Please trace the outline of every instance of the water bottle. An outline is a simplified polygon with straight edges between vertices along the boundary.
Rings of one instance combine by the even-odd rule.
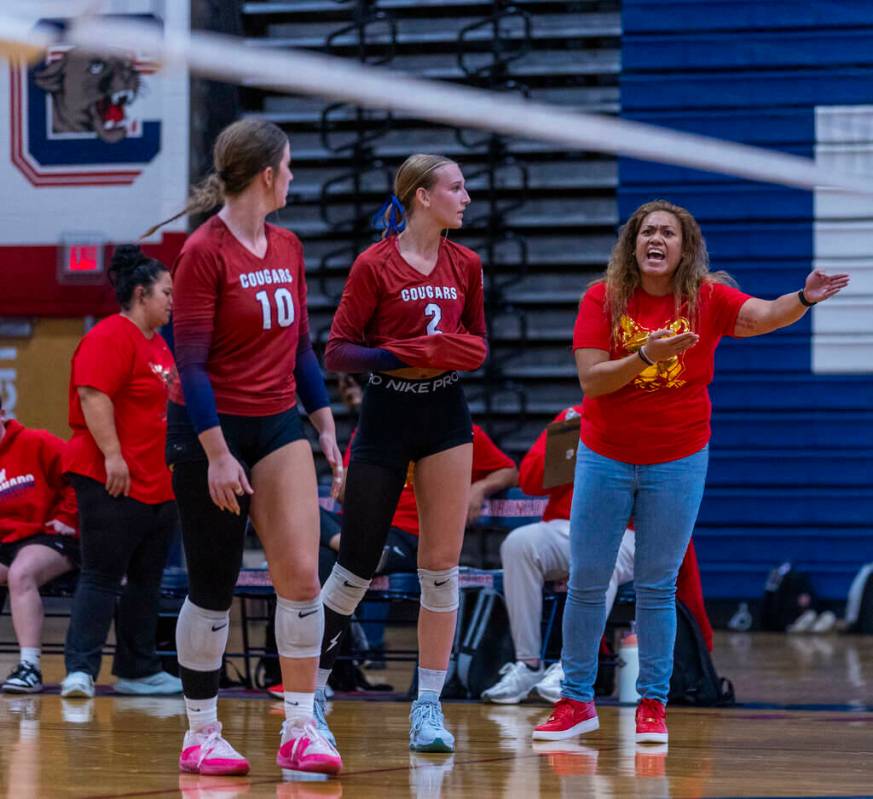
[[[618,698],[621,703],[636,703],[639,699],[636,685],[639,674],[639,653],[635,622],[632,622],[630,630],[621,640],[618,653]]]

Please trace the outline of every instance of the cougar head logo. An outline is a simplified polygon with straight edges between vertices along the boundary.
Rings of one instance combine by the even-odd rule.
[[[141,89],[140,77],[131,60],[120,57],[101,57],[73,48],[35,74],[35,83],[52,97],[52,129],[54,133],[94,133],[104,142],[117,143],[127,136],[125,107],[133,102]]]

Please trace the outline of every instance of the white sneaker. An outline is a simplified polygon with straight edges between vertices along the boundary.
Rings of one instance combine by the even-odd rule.
[[[544,676],[535,687],[536,693],[542,698],[553,705],[561,698],[561,685],[564,675],[561,662],[559,661],[550,666],[545,672]]]
[[[786,627],[786,632],[790,634],[807,633],[811,631],[816,622],[818,615],[815,610],[809,609],[802,614],[793,622]]]
[[[250,771],[249,761],[232,747],[221,734],[222,727],[220,722],[214,722],[194,731],[189,729],[185,734],[181,753],[179,759],[179,769],[183,772],[214,776],[245,775]]]
[[[518,704],[527,697],[531,690],[543,677],[544,672],[541,666],[532,671],[523,661],[513,663],[506,663],[499,672],[502,676],[500,680],[481,694],[483,700],[500,704]]]
[[[830,633],[835,629],[837,621],[835,614],[828,610],[818,615],[818,616],[811,628],[810,632],[815,633]]]
[[[61,697],[70,697],[93,698],[95,693],[94,681],[90,674],[80,671],[76,671],[68,673],[61,684],[60,693]]]

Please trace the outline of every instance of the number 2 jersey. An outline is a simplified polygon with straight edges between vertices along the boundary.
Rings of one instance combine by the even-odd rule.
[[[353,265],[331,328],[328,350],[342,342],[375,347],[386,347],[407,363],[414,365],[404,349],[404,341],[415,339],[432,342],[435,348],[439,348],[440,340],[421,338],[443,334],[470,334],[484,339],[486,332],[484,312],[483,280],[481,260],[472,250],[445,239],[441,239],[437,260],[430,274],[424,275],[407,262],[400,253],[396,236],[391,236],[373,245],[358,256]],[[454,336],[446,335],[446,345]],[[430,364],[414,363],[417,367]]]
[[[246,250],[216,214],[190,235],[173,267],[174,293],[173,319],[176,361],[180,372],[191,363],[205,363],[218,413],[246,416],[266,416],[286,411],[296,403],[295,366],[299,342],[309,342],[303,250],[299,239],[289,231],[269,224],[265,225],[268,244],[263,259]],[[171,387],[170,400],[185,404],[179,381]]]

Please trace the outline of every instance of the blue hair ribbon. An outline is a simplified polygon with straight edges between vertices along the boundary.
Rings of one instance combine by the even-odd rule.
[[[372,224],[375,229],[383,231],[383,235],[396,235],[402,232],[406,228],[405,210],[402,204],[393,192],[386,200],[372,218]]]

